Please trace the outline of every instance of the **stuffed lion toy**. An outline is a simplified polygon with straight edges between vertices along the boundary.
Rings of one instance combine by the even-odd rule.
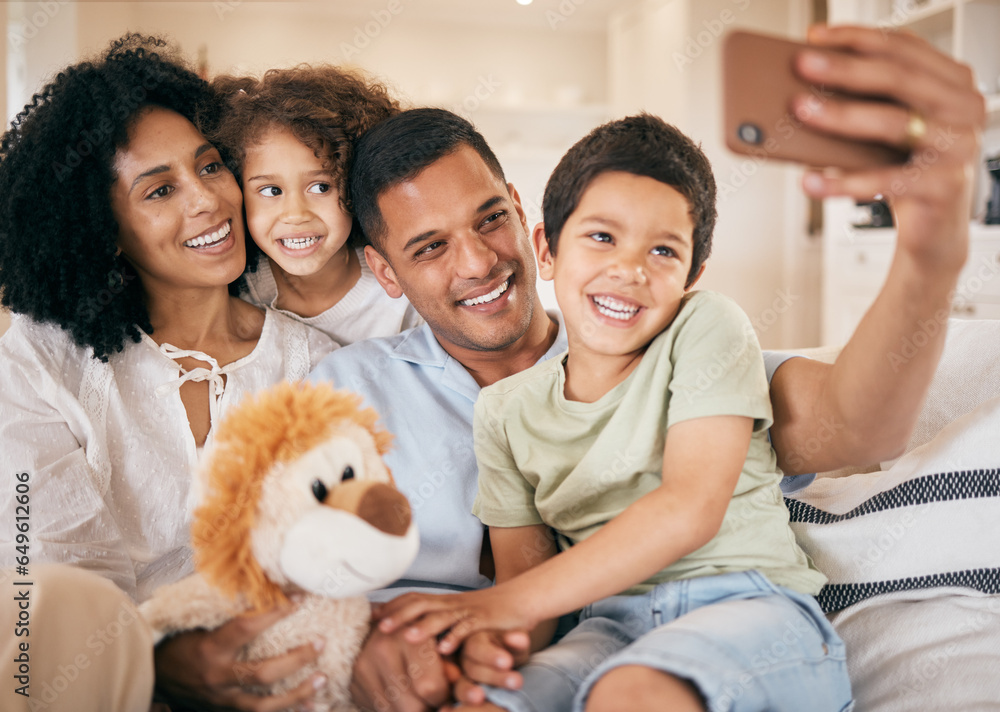
[[[139,608],[158,640],[180,631],[215,628],[240,613],[264,610],[287,602],[293,593],[303,596],[297,610],[260,635],[244,652],[248,666],[321,637],[327,642],[315,666],[257,693],[268,694],[292,689],[318,670],[329,680],[316,697],[316,710],[339,711],[354,710],[348,691],[353,661],[369,631],[370,606],[363,593],[388,585],[400,577],[417,555],[418,537],[407,500],[396,488],[382,459],[392,436],[376,428],[377,413],[360,407],[360,396],[324,384],[284,383],[241,401],[220,423],[195,481],[201,496],[190,527],[197,573],[160,589]]]

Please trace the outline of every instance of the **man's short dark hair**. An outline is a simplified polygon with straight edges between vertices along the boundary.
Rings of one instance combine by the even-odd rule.
[[[574,145],[562,158],[547,182],[542,205],[546,239],[552,254],[556,254],[559,235],[569,217],[576,209],[584,192],[597,177],[605,172],[619,171],[652,178],[674,188],[687,199],[694,227],[692,263],[688,278],[688,284],[695,278],[711,251],[711,241],[717,214],[715,205],[716,187],[710,163],[698,146],[675,127],[652,115],[644,113],[607,123],[597,128]]]
[[[378,204],[378,197],[396,185],[410,180],[433,163],[465,145],[475,150],[490,170],[501,182],[506,183],[502,169],[496,157],[482,136],[469,121],[447,110],[432,108],[420,108],[402,112],[381,122],[364,134],[355,148],[354,162],[349,174],[349,185],[351,200],[356,216],[369,243],[382,252],[386,226]]]

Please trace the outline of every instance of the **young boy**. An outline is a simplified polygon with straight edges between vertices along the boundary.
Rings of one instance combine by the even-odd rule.
[[[761,353],[749,321],[732,301],[715,293],[690,291],[704,269],[716,216],[714,179],[707,159],[687,137],[653,116],[641,115],[602,125],[575,145],[554,169],[543,200],[544,223],[533,234],[541,277],[553,280],[568,334],[568,353],[483,389],[474,412],[479,491],[474,511],[489,527],[499,585],[489,590],[446,596],[403,596],[379,611],[386,633],[421,616],[407,633],[412,642],[451,628],[438,646],[443,654],[477,631],[531,630],[534,649],[549,642],[555,617],[583,608],[579,626],[527,666],[574,671],[563,682],[576,687],[573,710],[842,710],[851,699],[842,644],[812,598],[825,581],[795,542],[779,488],[780,473],[766,435],[772,416]],[[538,685],[524,668],[524,690],[489,690],[489,700],[511,710],[569,710],[569,698],[552,684]],[[555,530],[560,554],[547,532]]]

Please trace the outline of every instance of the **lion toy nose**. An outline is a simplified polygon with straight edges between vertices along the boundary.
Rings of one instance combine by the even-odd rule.
[[[395,536],[403,536],[409,529],[412,518],[411,508],[405,496],[392,486],[384,483],[350,480],[334,488],[326,498],[324,503],[329,506],[353,513],[361,519],[383,532]]]
[[[410,506],[407,499],[395,488],[386,484],[378,483],[371,486],[361,499],[357,513],[359,517],[381,531],[391,535],[402,536],[408,531],[412,516]]]

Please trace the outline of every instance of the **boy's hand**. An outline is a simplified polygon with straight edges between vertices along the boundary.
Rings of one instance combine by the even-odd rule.
[[[800,52],[795,68],[809,82],[857,94],[887,97],[899,105],[857,101],[823,100],[804,94],[792,103],[796,117],[813,128],[847,137],[896,145],[911,149],[911,158],[906,164],[855,171],[808,173],[803,181],[806,191],[815,197],[842,195],[865,201],[879,194],[892,204],[899,232],[899,246],[928,268],[960,270],[967,253],[967,234],[972,186],[980,153],[981,135],[985,121],[985,103],[974,82],[972,71],[912,34],[870,28],[817,26],[810,29],[809,41],[817,50]],[[822,49],[850,50],[851,54],[826,52]]]
[[[515,596],[508,596],[498,588],[494,588],[458,594],[437,595],[415,594],[405,594],[379,607],[375,614],[379,620],[378,627],[382,632],[390,633],[404,626],[409,626],[403,633],[405,639],[416,643],[448,631],[438,644],[439,653],[446,655],[455,652],[463,641],[475,632],[490,630],[531,630],[538,622],[528,616],[526,608]]]

